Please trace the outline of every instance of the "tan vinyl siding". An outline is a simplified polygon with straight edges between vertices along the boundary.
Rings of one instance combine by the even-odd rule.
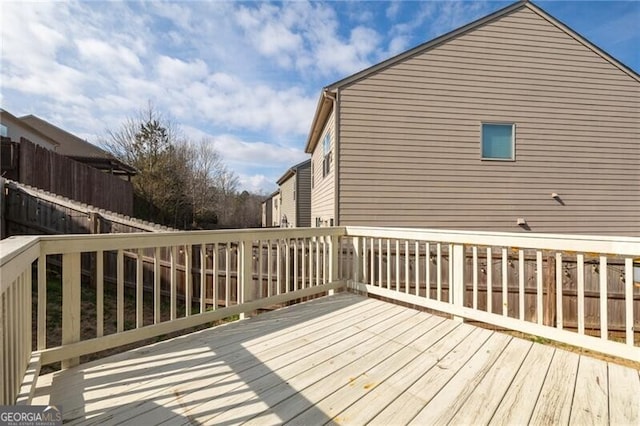
[[[280,199],[281,203],[280,212],[280,225],[286,227],[295,227],[296,223],[296,203],[294,199],[294,193],[296,186],[296,175],[294,174],[280,185]]]
[[[589,48],[526,7],[340,89],[340,225],[381,225],[518,231],[517,218],[525,218],[532,231],[603,234],[640,235],[640,83]],[[481,122],[516,123],[515,161],[480,161]],[[558,193],[562,202],[552,199],[551,193]]]
[[[322,226],[328,226],[333,218],[335,220],[335,194],[334,190],[335,170],[335,116],[333,111],[328,119],[320,138],[320,142],[316,146],[312,154],[312,158],[314,181],[311,191],[311,225],[316,226],[316,218],[320,218]],[[323,176],[323,140],[327,131],[331,136],[331,146],[332,156],[331,169],[329,175]]]
[[[272,209],[272,226],[277,227],[281,226],[280,225],[280,194],[275,194],[272,198],[272,203],[271,201]]]
[[[307,164],[299,167],[296,172],[297,194],[296,198],[297,218],[297,227],[311,227],[311,186],[310,163]]]

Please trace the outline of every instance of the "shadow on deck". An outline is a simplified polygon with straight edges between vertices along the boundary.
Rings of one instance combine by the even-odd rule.
[[[65,422],[76,424],[265,424],[446,424],[520,424],[593,423],[638,424],[639,416],[640,375],[636,370],[395,305],[349,293],[341,293],[264,314],[245,320],[190,334],[40,377],[33,404],[61,404]]]

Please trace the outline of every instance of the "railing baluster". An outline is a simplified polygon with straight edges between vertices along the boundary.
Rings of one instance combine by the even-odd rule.
[[[171,246],[170,249],[170,318],[172,321],[176,319],[177,315],[177,246]]]
[[[119,333],[124,330],[124,255],[123,250],[117,250],[117,272],[116,276],[117,286],[117,332]]]
[[[229,307],[231,303],[231,270],[230,266],[231,260],[231,242],[227,242],[225,245],[225,307]],[[236,281],[237,279],[237,273],[236,275]]]
[[[473,292],[472,299],[472,303],[473,309],[478,309],[478,251],[477,246],[474,245],[472,248],[472,294]]]
[[[298,266],[298,240],[299,239],[295,238],[292,240],[293,252],[293,282],[292,286],[290,286],[294,291],[298,290],[298,273],[299,275]]]
[[[313,268],[314,248],[314,244],[312,239],[310,239],[308,245],[308,279],[309,287],[313,287],[314,286],[313,281],[313,273],[314,269]]]
[[[216,310],[218,308],[219,288],[219,248],[218,243],[214,243],[212,249],[212,290],[213,310]]]
[[[329,237],[321,237],[322,241],[322,284],[325,284],[329,282],[327,278],[328,273],[329,269],[329,263],[327,260],[329,256],[329,248],[327,244],[327,238]]]
[[[506,247],[502,247],[502,306],[502,316],[508,316],[508,252]]]
[[[371,250],[370,257],[370,280],[371,285],[376,285],[375,278],[375,239],[371,237],[370,252]]]
[[[608,340],[608,290],[607,257],[603,255],[599,259],[599,279],[600,301],[600,332],[602,340]]]
[[[436,248],[436,286],[437,284],[436,293],[436,297],[438,301],[442,301],[442,247],[441,243],[437,243]]]
[[[453,244],[448,244],[448,280],[449,303],[454,303],[453,296],[453,276],[454,272],[453,261]]]
[[[184,248],[185,260],[184,259],[185,267],[185,281],[184,279],[185,287],[185,316],[191,316],[192,305],[193,299],[193,291],[192,258],[192,248],[191,244],[187,244]]]
[[[519,294],[518,292],[519,308],[519,319],[523,321],[525,320],[525,261],[524,250],[520,249],[518,251],[518,286]]]
[[[426,290],[425,296],[427,299],[431,298],[430,292],[431,288],[430,283],[431,285],[431,254],[430,243],[426,241],[425,246],[425,292]]]
[[[161,263],[160,265],[161,257],[161,250],[159,246],[154,249],[154,323],[157,324],[161,322]]]
[[[17,278],[8,287],[6,291],[5,311],[7,314],[6,322],[7,326],[7,337],[5,347],[8,353],[6,357],[8,366],[8,371],[6,377],[8,400],[13,404],[16,398],[16,382],[17,372],[15,366],[15,353],[14,349],[15,345],[15,337],[17,333],[14,316],[16,307],[15,304],[14,295]]]
[[[383,261],[382,238],[378,238],[378,283],[379,287],[383,287]]]
[[[291,286],[291,273],[290,269],[291,265],[291,261],[290,257],[291,249],[290,239],[287,238],[285,241],[285,284],[284,293],[289,293]]]
[[[386,272],[387,280],[387,289],[391,289],[391,268],[392,264],[391,245],[391,240],[387,238],[386,243],[386,264],[387,268]]]
[[[206,310],[206,269],[207,263],[206,248],[206,244],[201,244],[200,247],[200,313],[204,313]]]
[[[319,238],[321,237],[316,237],[315,244],[315,250],[316,260],[315,258],[316,263],[315,267],[316,273],[316,286],[320,285],[320,243]]]
[[[414,267],[415,273],[415,295],[417,296],[419,295],[420,285],[420,273],[419,275],[420,267],[419,268],[420,260],[420,255],[419,242],[415,240],[414,244],[415,252],[414,262],[415,261]]]
[[[634,275],[633,258],[625,258],[625,320],[626,340],[626,344],[630,346],[634,346],[634,323],[633,306],[634,302],[633,297]]]
[[[42,350],[46,348],[46,341],[47,329],[46,325],[47,315],[47,286],[46,255],[40,255],[38,259],[38,284],[37,304],[38,302],[37,311],[37,349]]]
[[[409,293],[410,283],[410,267],[409,263],[410,259],[409,246],[409,241],[405,239],[405,254],[404,258],[405,262],[405,293]]]
[[[104,334],[104,252],[100,250],[96,252],[96,324],[96,337],[102,337]]]
[[[487,300],[486,304],[487,312],[492,313],[493,311],[492,305],[493,299],[493,284],[492,277],[493,269],[492,248],[487,246],[486,253],[486,296]]]
[[[563,329],[563,278],[562,257],[562,253],[557,251],[556,256],[556,327],[561,330]]]
[[[362,239],[362,274],[363,282],[368,284],[372,284],[370,280],[368,278],[368,249],[367,238],[365,237],[363,238]]]
[[[542,326],[543,323],[543,264],[543,260],[542,251],[538,250],[536,252],[536,315],[537,323]]]
[[[395,246],[395,263],[396,269],[395,273],[396,277],[396,286],[395,290],[398,291],[400,290],[400,241],[396,239]]]
[[[263,271],[264,267],[263,262],[263,241],[258,239],[257,257],[258,255],[258,281],[257,294],[259,298],[264,297],[263,290]]]
[[[143,249],[137,249],[136,270],[136,328],[140,328],[143,327],[143,261]]]
[[[308,256],[306,249],[306,241],[303,237],[300,242],[301,248],[301,287],[302,289],[306,288],[306,270],[307,260],[306,260]]]
[[[585,333],[585,327],[584,304],[584,254],[580,253],[581,254],[577,254],[577,311],[578,333],[581,335]]]
[[[272,296],[272,282],[273,278],[272,274],[273,270],[272,265],[273,260],[272,257],[272,251],[273,249],[272,242],[269,238],[267,241],[267,298]]]

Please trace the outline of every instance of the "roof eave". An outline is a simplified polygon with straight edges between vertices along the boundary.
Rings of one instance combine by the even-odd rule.
[[[495,12],[485,16],[436,38],[424,43],[381,62],[345,78],[328,85],[325,90],[337,90],[369,76],[370,75],[406,59],[430,49],[462,34],[472,30],[491,21],[521,8],[528,4],[528,0],[522,0],[505,7]]]
[[[320,135],[329,116],[333,108],[333,100],[327,96],[327,92],[334,92],[333,90],[326,88],[322,90],[314,116],[304,152],[311,154],[318,142]]]

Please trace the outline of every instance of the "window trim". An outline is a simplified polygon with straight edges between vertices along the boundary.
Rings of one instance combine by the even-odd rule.
[[[331,136],[329,131],[327,131],[324,136],[323,139],[323,178],[329,175],[331,171]]]
[[[485,161],[514,162],[516,159],[516,122],[486,121],[482,121],[480,124],[480,160]],[[484,139],[483,136],[484,125],[494,125],[511,126],[512,130],[511,141],[511,158],[502,158],[484,157],[483,154]]]

